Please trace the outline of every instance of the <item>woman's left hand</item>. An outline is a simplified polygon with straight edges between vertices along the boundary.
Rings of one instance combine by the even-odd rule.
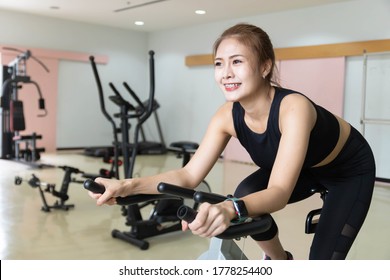
[[[193,234],[203,237],[208,237],[210,238],[218,235],[225,231],[230,225],[230,221],[232,220],[232,214],[235,215],[233,206],[231,202],[227,201],[221,203],[215,204],[203,203],[199,206],[198,213],[194,221],[189,224],[183,220],[182,225],[183,230],[191,230]]]

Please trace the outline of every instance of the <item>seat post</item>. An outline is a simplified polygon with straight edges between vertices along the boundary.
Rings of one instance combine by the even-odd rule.
[[[311,210],[307,215],[305,223],[305,233],[308,234],[314,233],[316,229],[317,225],[319,221],[322,208],[318,208],[318,209]],[[312,194],[319,193],[321,198],[323,202],[325,202],[328,191],[325,187],[321,186],[315,186],[317,187],[313,187],[310,191]]]

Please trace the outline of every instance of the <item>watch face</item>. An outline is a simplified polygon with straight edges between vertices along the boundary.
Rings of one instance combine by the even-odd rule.
[[[245,205],[244,201],[240,200],[239,200],[235,201],[235,202],[237,209],[236,209],[239,214],[240,217],[248,217],[248,212]]]

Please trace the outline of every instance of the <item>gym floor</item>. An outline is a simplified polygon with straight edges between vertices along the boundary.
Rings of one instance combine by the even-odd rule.
[[[97,207],[80,183],[71,183],[68,192],[69,198],[68,203],[76,206],[68,211],[54,209],[49,212],[41,211],[42,203],[38,188],[31,188],[27,182],[34,173],[42,182],[56,184],[56,191],[60,189],[64,174],[62,169],[54,167],[38,168],[19,162],[0,160],[0,216],[0,259],[5,260],[96,260],[159,260],[188,260],[195,259],[209,247],[209,240],[195,236],[188,232],[178,231],[146,239],[150,244],[149,250],[141,250],[137,247],[111,236],[111,230],[129,231],[119,206],[107,206]],[[390,225],[388,215],[390,211],[390,185],[378,185],[375,189],[371,208],[364,225],[348,256],[348,259],[367,260],[381,260],[390,259],[390,244],[388,240],[390,233]],[[304,233],[304,225],[306,216],[309,211],[321,206],[321,199],[316,195],[304,201],[291,205],[273,215],[279,226],[281,239],[285,248],[293,253],[295,259],[303,260],[307,259],[312,236]],[[230,194],[242,178],[256,169],[254,165],[220,160],[206,179],[214,193]],[[102,159],[84,156],[82,149],[72,151],[62,151],[51,154],[43,154],[40,162],[56,166],[71,166],[87,173],[98,173],[100,168],[110,168],[109,164],[102,163]],[[182,161],[169,153],[165,155],[155,155],[137,156],[134,176],[144,176],[179,167]],[[249,237],[237,242],[249,259],[261,259],[263,254]],[[50,193],[45,193],[47,203],[52,206],[56,200]],[[19,186],[14,183],[15,176],[23,177],[23,181]],[[151,209],[146,207],[141,211],[146,219]],[[84,180],[80,174],[72,176],[78,180]]]

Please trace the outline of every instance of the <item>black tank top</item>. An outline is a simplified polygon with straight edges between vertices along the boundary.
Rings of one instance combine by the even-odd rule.
[[[247,126],[244,120],[244,110],[239,102],[235,102],[232,110],[234,125],[238,140],[248,152],[255,164],[262,168],[271,169],[275,160],[281,136],[279,128],[279,111],[281,102],[286,95],[294,93],[303,94],[287,89],[275,87],[275,94],[272,102],[266,129],[265,133],[255,133]],[[317,119],[311,133],[307,152],[303,167],[306,168],[313,166],[322,161],[334,148],[339,138],[340,129],[339,124],[335,116],[327,110],[308,99],[313,105],[317,113]]]

